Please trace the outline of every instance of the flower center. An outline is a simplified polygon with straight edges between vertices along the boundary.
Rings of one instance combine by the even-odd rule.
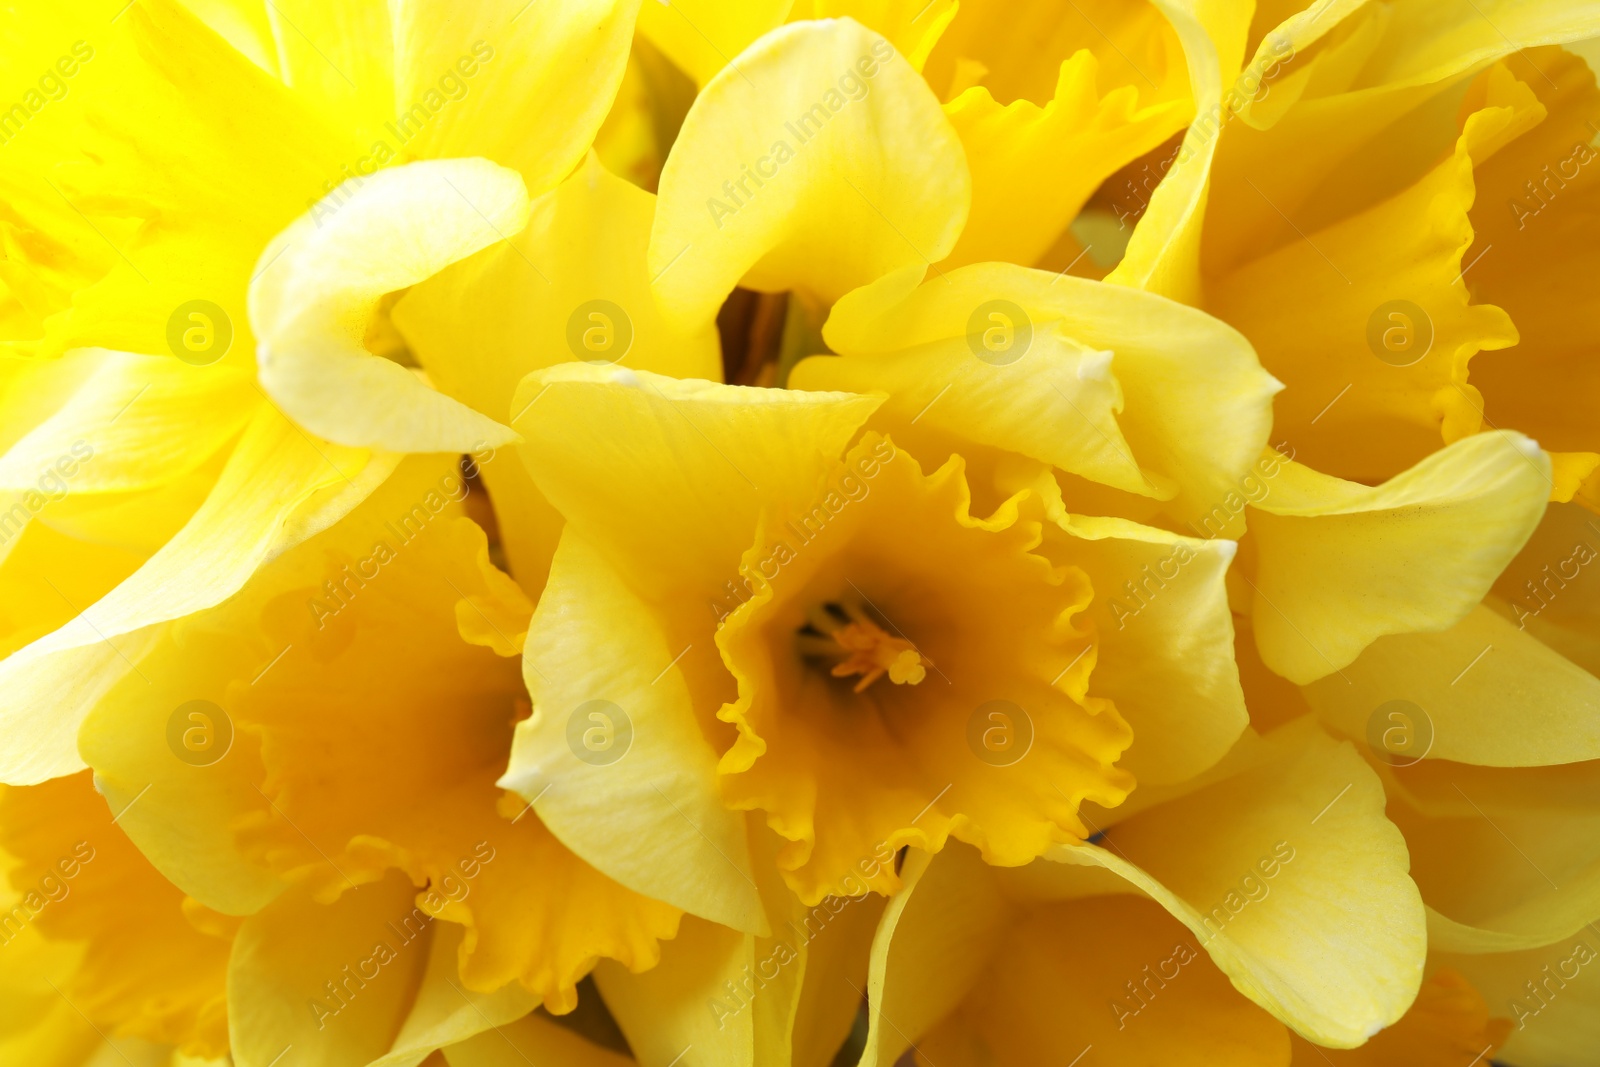
[[[832,661],[831,676],[841,678],[860,675],[853,692],[861,693],[885,673],[895,685],[916,685],[926,677],[926,667],[933,663],[909,641],[889,634],[859,608],[830,601],[815,606],[808,612],[806,623],[798,631],[800,649],[804,657]]]

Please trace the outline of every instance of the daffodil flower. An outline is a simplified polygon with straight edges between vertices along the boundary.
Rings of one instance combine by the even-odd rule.
[[[6,268],[7,288],[28,298],[9,318],[13,349],[61,361],[8,371],[26,431],[10,437],[1,482],[12,563],[54,567],[67,554],[95,562],[8,629],[4,721],[30,738],[6,750],[6,779],[33,782],[81,767],[71,742],[77,723],[147,649],[152,629],[230,596],[264,562],[345,513],[392,472],[405,436],[361,435],[360,448],[338,444],[294,392],[294,363],[332,340],[308,336],[309,323],[350,332],[358,350],[367,324],[359,294],[404,287],[507,234],[527,198],[556,186],[586,153],[625,64],[636,1],[514,14],[490,3],[444,15],[422,4],[379,13],[276,6],[253,19],[213,13],[224,39],[179,5],[81,4],[66,12],[14,14],[15,61],[53,65],[62,33],[83,33],[70,96],[7,157],[6,178],[18,205],[8,239],[59,265],[44,285],[21,281],[29,267]],[[414,158],[489,155],[517,169],[493,204],[465,171],[435,170],[428,193],[469,221],[441,226],[430,245],[384,263],[389,272],[318,294],[340,308],[273,305],[272,292],[298,305],[292,257],[312,255],[382,202],[388,167]],[[72,463],[71,500],[51,505],[36,482]],[[391,363],[376,379],[394,387],[413,373]],[[299,217],[303,221],[264,258],[270,240]],[[266,362],[258,385],[250,368],[260,346]],[[483,426],[499,411],[477,420],[457,410],[456,423]],[[469,450],[496,443],[488,432],[464,443]],[[247,288],[262,290],[247,315]],[[529,117],[514,136],[509,116]],[[6,580],[38,587],[28,574]]]
[[[1251,736],[1216,772],[1153,802],[1106,814],[1115,820],[1093,844],[1060,845],[1029,866],[997,870],[963,847],[907,860],[907,888],[890,904],[871,950],[872,1029],[863,1063],[889,1063],[914,1046],[925,1061],[1027,1063],[1085,1055],[1121,1062],[1286,1064],[1292,1030],[1321,1046],[1352,1048],[1401,1017],[1421,985],[1425,937],[1422,901],[1407,876],[1405,842],[1384,815],[1383,786],[1348,744],[1336,744],[1307,718],[1262,738]]]

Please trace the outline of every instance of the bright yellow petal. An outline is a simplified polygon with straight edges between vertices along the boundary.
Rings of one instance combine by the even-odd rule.
[[[922,70],[931,52],[957,12],[957,0],[796,0],[791,11],[790,20],[850,17],[881,34],[918,70]]]
[[[751,950],[755,937],[689,917],[685,919],[679,936],[663,947],[662,962],[651,971],[636,975],[608,963],[596,968],[594,979],[641,1067],[667,1067],[691,1048],[709,1067],[734,1067],[751,1062],[756,1014],[748,1001],[736,1001],[725,983],[745,980],[741,967],[754,962]]]
[[[451,924],[434,924],[426,968],[408,1014],[387,1055],[372,1061],[370,1067],[412,1067],[434,1050],[463,1043],[482,1033],[503,1047],[504,1039],[488,1031],[516,1025],[518,1021],[529,1018],[539,999],[517,983],[510,983],[489,994],[466,989],[457,974],[457,959],[465,931]]]
[[[1441,435],[1449,442],[1481,428],[1481,402],[1468,384],[1468,363],[1479,351],[1515,345],[1518,333],[1503,310],[1471,299],[1462,269],[1474,234],[1467,214],[1474,200],[1473,161],[1535,117],[1536,99],[1516,82],[1492,92],[1491,103],[1467,118],[1453,153],[1414,184],[1369,209],[1256,258],[1231,273],[1208,279],[1206,307],[1245,333],[1259,351],[1264,365],[1288,386],[1277,402],[1276,429],[1296,444],[1300,461],[1341,477],[1372,481],[1387,478],[1437,450]]]
[[[1591,566],[1600,556],[1600,519],[1583,504],[1552,504],[1524,549],[1500,575],[1486,603],[1553,650],[1594,675],[1600,675],[1600,567]]]
[[[1600,186],[1595,182],[1589,124],[1600,115],[1600,95],[1589,67],[1577,57],[1552,48],[1507,58],[1505,65],[1548,109],[1548,118],[1480,165],[1475,176],[1482,194],[1471,218],[1480,246],[1468,254],[1483,256],[1474,268],[1473,283],[1478,299],[1502,306],[1516,323],[1521,340],[1516,348],[1475,362],[1472,384],[1483,394],[1486,417],[1495,425],[1518,428],[1539,440],[1546,449],[1572,452],[1568,487],[1590,478],[1600,460],[1600,433],[1596,432],[1594,409],[1600,394],[1600,376],[1591,357],[1600,316],[1592,290],[1575,283],[1591,271],[1597,243],[1595,223]]]
[[[534,703],[533,716],[518,725],[509,765],[500,784],[535,803],[540,819],[581,857],[621,883],[688,911],[743,929],[760,930],[766,923],[751,875],[743,816],[725,810],[715,789],[717,749],[702,732],[694,705],[691,686],[673,664],[686,649],[658,623],[649,606],[609,568],[584,535],[569,526],[557,551],[548,584],[531,623],[525,648],[524,678]],[[612,745],[627,745],[615,759],[610,756]],[[600,658],[594,649],[612,650]]]
[[[1494,1015],[1512,1019],[1512,1029],[1496,1054],[1497,1061],[1524,1067],[1598,1067],[1600,1057],[1600,983],[1592,982],[1592,969],[1600,959],[1600,937],[1587,930],[1577,936],[1534,951],[1478,956],[1441,956],[1441,962],[1463,974],[1480,991]]]
[[[1538,768],[1488,769],[1430,760],[1413,766],[1389,769],[1392,816],[1406,834],[1413,858],[1413,874],[1428,904],[1430,945],[1438,950],[1476,954],[1538,948],[1582,934],[1600,915],[1600,767],[1593,761]]]
[[[89,221],[94,256],[107,255],[105,272],[91,286],[74,294],[70,309],[50,320],[44,350],[53,354],[76,347],[97,346],[149,354],[170,352],[169,327],[175,312],[197,299],[220,307],[232,324],[232,344],[222,360],[237,367],[249,367],[255,347],[246,312],[246,295],[256,255],[271,237],[342,177],[341,168],[361,155],[366,145],[236,51],[174,2],[142,3],[119,17],[113,8],[81,32],[92,57],[82,63],[56,113],[31,125],[51,144],[37,168],[57,187],[42,186],[42,196]],[[60,44],[36,69],[46,69],[63,48]]]
[[[101,350],[78,350],[50,369],[74,377],[79,385],[69,398],[0,455],[0,489],[30,490],[54,467],[73,492],[115,492],[154,487],[176,479],[196,469],[232,439],[251,416],[259,398],[247,371],[230,366],[192,367],[166,356],[145,356]]]
[[[389,4],[384,0],[339,0],[335,3],[323,3],[318,0],[275,0],[256,9],[265,19],[273,72],[313,110],[334,116],[338,126],[355,131],[363,147],[386,135],[382,124],[396,118],[394,58]],[[215,13],[209,22],[236,43],[243,35],[225,33]],[[251,16],[247,3],[237,5]]]
[[[1130,896],[1101,896],[1035,910],[1018,921],[1003,941],[990,970],[962,1007],[961,1016],[982,1048],[1007,1067],[1066,1060],[1097,1047],[1121,1063],[1202,1067],[1223,1063],[1245,1067],[1284,1067],[1289,1043],[1287,1028],[1230,986],[1228,978],[1198,946],[1194,935],[1153,901]],[[928,1062],[940,1062],[943,1034],[937,1031],[920,1046]]]
[[[686,333],[672,329],[656,308],[645,260],[656,198],[614,176],[591,154],[581,168],[555,189],[532,202],[528,224],[508,242],[448,268],[410,289],[391,315],[432,380],[442,391],[498,420],[510,422],[515,389],[527,373],[556,363],[577,360],[625,366],[680,378],[720,379],[721,363],[717,331],[709,326]]]
[[[1553,0],[1525,3],[1500,0],[1463,11],[1447,0],[1425,0],[1398,11],[1353,1],[1312,7],[1291,17],[1259,44],[1252,66],[1283,71],[1265,93],[1244,96],[1238,116],[1218,138],[1205,252],[1208,269],[1230,269],[1255,250],[1278,247],[1374,204],[1396,191],[1396,185],[1431,168],[1452,138],[1456,101],[1447,94],[1453,86],[1502,57],[1537,46],[1584,39],[1600,33],[1600,15]],[[1379,153],[1388,166],[1372,166],[1373,153]]]
[[[504,424],[523,412],[512,408],[512,397],[525,374],[555,363],[580,359],[654,371],[676,377],[721,380],[720,344],[712,323],[684,333],[671,327],[657,309],[645,260],[656,198],[610,174],[593,156],[559,187],[532,202],[530,223],[510,241],[480,253],[413,287],[394,308],[392,317],[433,382],[444,393]],[[542,587],[561,522],[514,458],[501,463],[480,462],[513,574],[532,591]]]
[[[968,225],[948,262],[953,266],[990,259],[1032,265],[1046,252],[1092,194],[1118,169],[1153,149],[1183,127],[1193,113],[1182,49],[1166,17],[1149,3],[1092,3],[1066,12],[1050,2],[970,3],[959,10],[926,72],[936,91],[953,95],[944,107],[959,135],[972,168],[973,202]],[[979,84],[961,84],[974,75]]]
[[[1230,0],[1200,3],[1189,0],[1154,0],[1179,36],[1187,59],[1195,116],[1173,165],[1152,195],[1147,209],[1134,229],[1122,260],[1106,280],[1155,292],[1188,303],[1197,303],[1201,288],[1199,274],[1200,232],[1209,190],[1210,167],[1217,149],[1218,131],[1231,115],[1230,94],[1241,64],[1253,5]]]
[[[8,874],[19,898],[8,907],[2,929],[8,969],[22,962],[11,955],[25,946],[11,943],[30,929],[52,942],[82,943],[83,956],[67,973],[55,975],[53,996],[60,995],[105,1036],[134,1037],[166,1044],[180,1044],[190,1052],[215,1056],[226,1051],[228,1032],[223,990],[230,945],[224,929],[202,932],[208,924],[194,921],[181,890],[166,881],[119,830],[107,801],[96,793],[88,771],[34,786],[0,790],[0,844],[18,863]]]
[[[395,49],[397,115],[392,128],[409,158],[483,156],[520,172],[530,195],[538,196],[559,183],[581,161],[606,115],[624,72],[640,0],[575,0],[559,4],[532,4],[519,11],[492,0],[405,0],[391,6]]]
[[[715,620],[705,609],[706,600],[726,595],[721,583],[736,576],[739,560],[751,543],[762,509],[810,504],[820,480],[881,401],[875,397],[736,387],[670,379],[648,372],[571,363],[529,375],[512,401],[516,427],[526,440],[518,449],[528,470],[553,505],[640,591],[689,593],[690,603],[677,605],[687,617]]]
[[[798,290],[824,303],[899,267],[940,261],[949,253],[966,219],[971,184],[960,143],[925,82],[886,40],[849,19],[791,24],[771,32],[707,84],[687,116],[661,176],[659,205],[648,259],[656,291],[668,316],[693,325],[710,321],[723,299],[737,284],[763,291]]]

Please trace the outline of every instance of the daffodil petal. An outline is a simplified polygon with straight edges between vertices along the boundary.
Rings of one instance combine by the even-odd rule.
[[[515,981],[490,994],[476,992],[464,987],[457,974],[457,958],[464,931],[453,923],[436,924],[428,951],[427,965],[409,1012],[388,1053],[372,1061],[369,1067],[413,1067],[433,1051],[471,1040],[474,1036],[504,1027],[530,1015],[539,999]],[[491,1040],[503,1040],[490,1034]]]
[[[532,370],[573,359],[616,364],[683,378],[721,379],[720,345],[713,323],[686,332],[671,327],[657,308],[645,260],[656,198],[608,172],[593,154],[567,181],[532,202],[530,224],[508,242],[481,252],[414,286],[394,307],[392,317],[436,387],[467,406],[505,423],[525,413],[511,403],[521,379]],[[511,571],[531,592],[542,586],[559,532],[560,520],[515,459],[478,463],[495,509]]]
[[[1267,93],[1240,93],[1236,111],[1240,120],[1218,136],[1205,259],[1220,269],[1232,269],[1253,249],[1271,248],[1317,228],[1367,206],[1386,189],[1381,179],[1404,173],[1404,168],[1372,168],[1365,154],[1383,131],[1395,129],[1425,105],[1444,102],[1441,96],[1460,80],[1506,56],[1540,46],[1581,40],[1600,34],[1600,16],[1553,0],[1516,4],[1498,0],[1480,11],[1458,11],[1446,0],[1426,0],[1397,13],[1371,4],[1344,0],[1294,14],[1262,40],[1248,69],[1263,70],[1289,64]]]
[[[678,937],[663,946],[662,962],[653,969],[637,975],[609,962],[598,965],[593,977],[641,1067],[667,1067],[691,1047],[709,1067],[739,1067],[752,1062],[756,1013],[748,1003],[739,1011],[723,1003],[729,998],[725,983],[744,979],[743,967],[750,961],[754,936],[686,916]]]
[[[874,939],[868,976],[869,1034],[859,1067],[888,1067],[962,1001],[986,969],[1009,918],[1009,905],[994,883],[992,873],[973,849],[953,845],[937,854],[909,850],[902,873],[903,887],[889,902]]]
[[[1405,700],[1424,710],[1431,744],[1426,757],[1485,766],[1508,767],[1549,765],[1600,759],[1600,679],[1570,662],[1487,607],[1478,606],[1453,627],[1438,633],[1408,633],[1379,638],[1341,672],[1308,685],[1304,691],[1313,708],[1339,730],[1357,739],[1366,738],[1368,719],[1389,700]]]
[[[40,966],[50,996],[63,998],[119,1036],[182,1046],[196,1053],[225,1054],[227,1043],[224,984],[229,951],[226,930],[208,930],[192,919],[180,890],[166,881],[117,827],[117,815],[95,791],[90,774],[83,772],[29,787],[0,789],[0,843],[22,897],[3,913],[8,971],[32,963]],[[14,940],[30,931],[77,958],[65,973],[55,972],[47,956],[12,958],[11,952],[28,950]]]
[[[1252,616],[1261,657],[1270,668],[1302,686],[1347,666],[1373,641],[1387,634],[1445,630],[1465,617],[1534,531],[1545,508],[1550,488],[1550,462],[1534,443],[1516,433],[1500,431],[1463,438],[1376,488],[1345,482],[1290,462],[1275,478],[1250,520],[1259,555]]]
[[[645,262],[656,197],[613,175],[591,154],[571,178],[531,203],[528,225],[507,242],[449,267],[413,287],[396,305],[391,315],[436,386],[468,406],[507,422],[513,417],[512,398],[524,376],[545,366],[575,360],[647,370],[680,378],[721,379],[721,358],[716,330],[709,324],[687,333],[670,327],[657,309]]]
[[[1590,673],[1600,677],[1600,568],[1590,566],[1600,554],[1600,518],[1584,504],[1550,504],[1533,537],[1496,581],[1493,594],[1484,601],[1549,648]]]
[[[518,725],[508,768],[499,783],[533,802],[542,822],[575,853],[623,885],[694,914],[743,929],[762,929],[766,921],[752,877],[743,815],[725,810],[715,790],[717,754],[700,731],[683,674],[671,670],[676,655],[650,610],[609,567],[580,532],[569,526],[558,548],[547,587],[532,620],[525,647],[524,678],[534,702],[534,714]],[[611,730],[604,749],[583,744],[589,729]],[[619,651],[601,661],[591,657],[596,641]],[[611,744],[629,745],[616,760],[607,756]],[[592,747],[602,756],[588,759]]]
[[[1195,945],[1193,935],[1154,901],[1126,895],[1110,895],[1039,909],[1019,919],[1004,939],[994,965],[963,1006],[960,1027],[997,1063],[1018,1066],[1081,1055],[1086,1047],[1112,1049],[1127,1062],[1199,1067],[1220,1063],[1257,1067],[1281,1067],[1289,1046],[1289,1030],[1230,985],[1227,976]],[[927,1057],[939,1056],[947,1039],[942,1026],[922,1042]]]
[[[790,922],[795,941],[805,940],[804,978],[792,1022],[792,1067],[828,1067],[856,1023],[861,1003],[861,991],[866,989],[870,950],[887,901],[874,893],[861,898],[832,898]]]
[[[1199,519],[1225,497],[1260,454],[1271,427],[1271,397],[1281,386],[1261,369],[1246,339],[1221,322],[1162,297],[1118,286],[1004,264],[979,264],[947,272],[919,286],[912,269],[850,294],[835,307],[823,335],[843,359],[813,358],[798,365],[790,382],[801,388],[883,389],[890,393],[883,412],[898,424],[925,423],[952,436],[1020,453],[1096,481],[1175,502],[1169,506],[1184,517]],[[1001,329],[1008,346],[997,359],[985,345],[986,331]]]
[[[443,1054],[448,1067],[524,1067],[528,1064],[558,1064],[562,1067],[628,1067],[635,1062],[632,1058],[589,1042],[571,1030],[540,1014],[528,1014],[521,1018],[444,1049]]]
[[[641,0],[575,0],[559,4],[533,3],[516,10],[490,0],[403,0],[391,5],[396,56],[396,134],[414,157],[487,157],[521,172],[530,195],[538,196],[558,183],[577,165],[594,140],[623,76]]]
[[[1105,867],[1133,883],[1189,927],[1239,990],[1303,1036],[1327,1047],[1352,1048],[1402,1016],[1421,984],[1425,951],[1425,921],[1421,897],[1406,873],[1408,862],[1404,838],[1384,816],[1385,797],[1379,780],[1348,744],[1338,744],[1303,722],[1268,740],[1276,757],[1244,773],[1124,821],[1108,831],[1107,845],[1060,846],[1046,857],[1062,862]]]
[[[1503,1046],[1512,1026],[1500,1004],[1489,1005],[1478,989],[1455,969],[1442,965],[1430,973],[1412,1007],[1403,1018],[1358,1049],[1326,1051],[1294,1036],[1292,1067],[1315,1067],[1319,1064],[1346,1067],[1458,1067],[1464,1060],[1470,1063],[1473,1057],[1499,1063],[1496,1051]]]
[[[33,490],[53,467],[74,492],[111,492],[152,487],[180,477],[202,464],[237,434],[252,413],[258,399],[247,372],[231,367],[194,368],[165,356],[140,356],[127,353],[80,350],[68,358],[78,365],[81,385],[69,400],[10,447],[0,459],[0,489]]]
[[[509,443],[516,435],[500,422],[430,388],[409,369],[364,350],[361,337],[380,297],[424,280],[454,262],[516,234],[528,221],[528,198],[519,175],[483,160],[440,160],[387,169],[340,187],[341,200],[300,217],[266,247],[250,291],[251,320],[258,336],[259,378],[273,401],[306,429],[336,443],[406,452],[446,451],[466,452]]]
[[[1586,981],[1600,951],[1600,938],[1588,931],[1540,949],[1496,955],[1442,956],[1440,960],[1467,977],[1482,994],[1494,1014],[1512,1019],[1515,1025],[1495,1059],[1523,1067],[1600,1067],[1600,983]]]
[[[36,173],[55,175],[39,187],[53,205],[84,230],[78,242],[53,222],[47,233],[61,238],[75,260],[84,241],[111,245],[91,285],[71,293],[71,305],[49,319],[39,349],[49,355],[88,345],[151,354],[170,352],[169,331],[175,314],[197,299],[216,305],[232,325],[232,344],[220,362],[247,369],[255,351],[245,300],[255,256],[279,229],[329,188],[366,146],[236,51],[178,3],[160,3],[111,12],[85,22],[79,33],[92,58],[81,65],[66,104],[7,147],[14,150],[38,134],[47,141]],[[49,57],[62,55],[58,34],[73,35],[63,24],[52,32]],[[54,60],[38,56],[41,70]]]
[[[1058,551],[1086,572],[1097,594],[1091,606],[1099,640],[1091,683],[1095,693],[1114,694],[1117,709],[1133,729],[1133,744],[1118,762],[1146,787],[1183,781],[1221,760],[1250,722],[1233,654],[1234,636],[1224,577],[1237,549],[1235,541],[1188,538],[1117,519],[1070,516],[1062,525],[1066,535]]]
[[[396,108],[394,54],[390,47],[373,47],[373,40],[387,42],[392,38],[390,4],[385,0],[341,0],[330,5],[313,0],[274,0],[259,10],[268,25],[265,45],[272,51],[273,72],[314,110],[336,115],[338,124],[359,130],[362,145],[386,136],[383,123],[393,121],[404,108]],[[236,25],[253,15],[248,4],[240,4]],[[223,33],[215,13],[210,23]],[[236,42],[241,36],[237,30],[228,37]]]
[[[385,1056],[402,1030],[426,971],[433,931],[413,902],[414,890],[406,878],[394,873],[384,880],[351,891],[332,904],[318,904],[301,891],[289,892],[243,923],[236,937],[228,969],[229,1021],[232,1056],[239,1067],[267,1067],[291,1045],[298,1060],[310,1067],[373,1063]],[[424,1051],[398,1061],[412,1067],[427,1056]]]
[[[1195,116],[1171,169],[1152,194],[1148,208],[1136,226],[1120,263],[1106,279],[1111,282],[1146,289],[1186,303],[1198,303],[1200,234],[1209,189],[1210,169],[1217,147],[1219,129],[1226,120],[1224,86],[1233,81],[1241,63],[1253,5],[1232,0],[1215,4],[1201,4],[1186,0],[1152,0],[1176,29],[1187,56]]]
[[[949,253],[966,219],[970,185],[964,152],[929,87],[885,39],[848,18],[790,24],[768,33],[708,83],[687,115],[663,171],[649,261],[653,284],[668,315],[691,325],[709,321],[735,284],[765,291],[799,290],[824,303],[906,264],[938,262]]]
[[[1410,842],[1413,876],[1429,905],[1429,945],[1446,951],[1479,954],[1538,948],[1581,934],[1600,917],[1600,802],[1600,774],[1594,761],[1539,768],[1491,769],[1431,760],[1390,770],[1391,815]]]
[[[931,52],[957,12],[957,0],[796,0],[791,12],[791,20],[850,17],[883,35],[904,55],[915,69],[922,70]]]
[[[1467,213],[1474,200],[1473,161],[1519,125],[1538,101],[1519,82],[1520,95],[1496,100],[1468,117],[1453,153],[1415,183],[1373,207],[1285,245],[1229,273],[1207,279],[1207,307],[1250,337],[1269,370],[1290,386],[1277,400],[1276,430],[1297,443],[1300,461],[1330,473],[1359,480],[1385,479],[1436,450],[1441,438],[1450,442],[1480,429],[1482,401],[1468,384],[1468,363],[1479,351],[1505,348],[1517,342],[1517,330],[1501,308],[1471,301],[1462,269],[1474,232]]]
[[[146,628],[212,606],[236,592],[261,563],[324,527],[358,503],[392,471],[395,457],[316,445],[269,405],[261,404],[234,450],[215,489],[185,528],[124,583],[64,627],[13,654],[0,667],[6,694],[0,717],[17,743],[6,747],[0,779],[18,783],[34,782],[82,768],[75,739],[80,721],[109,686],[129,671],[152,639]]]
[[[829,465],[882,401],[880,397],[749,388],[670,379],[646,371],[568,363],[527,376],[513,400],[514,424],[525,439],[518,452],[544,495],[638,590],[693,590],[695,601],[681,609],[699,618],[705,614],[701,597],[721,595],[722,580],[734,576],[763,510],[808,505]],[[618,425],[629,426],[630,435],[618,436]]]

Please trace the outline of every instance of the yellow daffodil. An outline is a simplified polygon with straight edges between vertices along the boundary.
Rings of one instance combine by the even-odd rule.
[[[3,179],[17,192],[7,240],[29,252],[6,270],[13,351],[63,360],[7,368],[20,418],[6,438],[7,555],[20,544],[13,582],[36,590],[68,555],[89,567],[9,627],[5,721],[33,738],[7,753],[8,778],[31,781],[77,768],[71,733],[98,693],[126,673],[154,626],[218,603],[267,559],[344,514],[391,471],[406,435],[332,433],[373,447],[344,447],[296,400],[293,367],[323,344],[307,330],[353,331],[352,347],[363,340],[362,296],[404,287],[515,230],[527,196],[554,188],[586,152],[623,71],[636,1],[518,14],[489,4],[447,21],[420,5],[389,12],[265,9],[254,19],[215,8],[207,12],[226,41],[176,3],[80,4],[61,14],[8,15],[18,41],[7,62],[75,79],[55,115],[18,132]],[[385,202],[388,166],[419,158],[479,154],[518,168],[431,171],[427,195],[444,194],[464,221],[439,228],[429,246],[384,261],[388,274],[318,292],[327,303],[303,308],[295,284],[321,286],[294,258],[314,257]],[[498,444],[487,417],[475,419],[439,400],[440,417],[486,430],[466,448]],[[411,373],[391,363],[387,376],[358,361],[372,380],[400,389]],[[77,498],[56,505],[55,483],[69,480]],[[77,690],[77,707],[57,705],[61,687]],[[531,122],[513,137],[506,123],[520,113]],[[38,279],[33,260],[55,263],[49,279]],[[281,243],[267,249],[273,235],[304,215]],[[65,47],[73,74],[53,65]],[[247,287],[263,290],[247,313]],[[483,214],[463,197],[483,196]]]
[[[0,67],[22,95],[0,110],[0,864],[0,1060],[77,1067],[374,1067],[1166,1064],[1595,1066],[1600,914],[1600,463],[1589,265],[1600,14],[1564,0],[1322,0],[1312,5],[1160,0],[541,0],[81,1],[1,14]]]
[[[1304,720],[1242,748],[1219,773],[1114,822],[1093,844],[1061,847],[1028,867],[995,870],[961,847],[907,864],[907,889],[891,903],[872,950],[873,1027],[863,1063],[888,1063],[913,1046],[922,1062],[1021,1064],[1086,1055],[1096,1049],[1102,1062],[1287,1064],[1291,1028],[1320,1045],[1351,1048],[1401,1017],[1416,994],[1423,975],[1423,908],[1407,878],[1404,842],[1383,814],[1383,787],[1355,753]]]
[[[9,1020],[3,1047],[12,1062],[86,1063],[114,1037],[173,1047],[205,1060],[223,1058],[229,1049],[225,980],[236,921],[198,905],[160,875],[119,828],[86,771],[35,786],[9,787],[0,796],[0,846],[4,849],[11,886],[2,920]]]

